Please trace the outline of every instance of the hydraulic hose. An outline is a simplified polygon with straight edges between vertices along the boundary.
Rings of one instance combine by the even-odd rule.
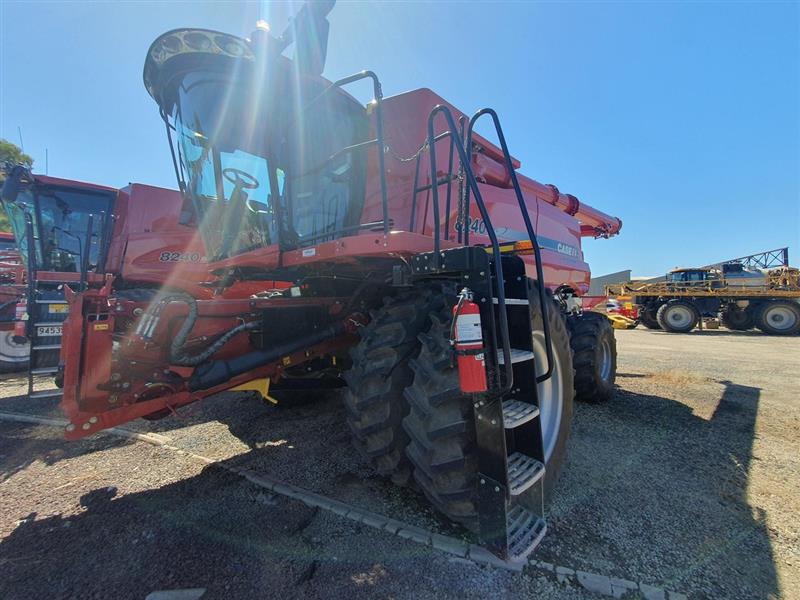
[[[163,296],[153,303],[153,307],[142,321],[146,337],[151,337],[160,317],[161,311],[171,302],[180,302],[186,304],[188,308],[187,316],[170,344],[169,358],[171,363],[176,365],[193,367],[205,362],[240,332],[254,329],[261,325],[257,322],[250,322],[242,323],[226,332],[214,342],[197,355],[191,356],[185,353],[185,343],[196,322],[198,315],[197,303],[195,298],[185,293],[176,292]]]
[[[198,368],[189,379],[188,386],[191,391],[206,389],[222,384],[234,377],[275,361],[282,357],[310,347],[342,334],[347,330],[344,321],[339,321],[302,337],[270,348],[266,350],[257,351],[231,358],[227,360],[214,360]]]

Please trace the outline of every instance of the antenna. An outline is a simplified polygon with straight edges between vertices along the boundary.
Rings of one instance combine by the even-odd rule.
[[[22,151],[23,153],[24,151],[24,145],[22,135],[21,128],[22,127],[18,126],[18,132],[20,143],[20,147]]]

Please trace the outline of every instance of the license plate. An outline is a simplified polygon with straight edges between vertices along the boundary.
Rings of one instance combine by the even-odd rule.
[[[49,304],[49,313],[68,313],[68,304]]]
[[[37,326],[37,336],[62,336],[62,326]]]

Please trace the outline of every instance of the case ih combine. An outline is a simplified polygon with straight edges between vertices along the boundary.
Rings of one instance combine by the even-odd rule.
[[[70,310],[64,329],[62,406],[71,421],[65,435],[73,440],[141,416],[158,416],[215,393],[245,384],[256,388],[301,373],[345,379],[347,417],[356,442],[382,474],[402,485],[414,481],[440,512],[478,532],[484,544],[502,556],[518,560],[531,552],[545,534],[544,505],[564,458],[574,397],[598,402],[612,395],[616,354],[612,328],[604,316],[580,311],[576,297],[588,291],[589,270],[581,251],[581,236],[608,237],[618,233],[621,222],[556,189],[518,174],[519,163],[509,154],[496,113],[485,108],[470,118],[427,88],[384,98],[377,75],[367,71],[331,83],[322,77],[331,3],[305,4],[279,39],[260,28],[248,40],[209,30],[177,29],[158,37],[147,53],[143,81],[164,119],[189,222],[201,233],[219,291],[241,282],[262,288],[250,297],[201,297],[165,288],[156,295],[136,296],[111,277],[93,277],[83,292],[66,291]],[[361,80],[371,83],[375,99],[364,107],[342,89]],[[479,121],[496,131],[499,147],[474,132]],[[292,282],[286,289],[272,289],[272,280]],[[293,61],[282,54],[293,43]]]
[[[65,284],[76,290],[103,284],[112,275],[116,291],[120,296],[132,295],[138,298],[161,289],[181,290],[199,298],[212,298],[214,293],[210,280],[202,241],[195,230],[179,225],[184,200],[177,191],[134,183],[121,190],[93,184],[33,174],[25,167],[17,166],[11,170],[0,195],[11,222],[23,260],[17,250],[0,256],[0,293],[7,311],[2,333],[11,341],[1,346],[0,359],[9,354],[8,369],[28,363],[29,339],[32,356],[29,368],[29,394],[33,397],[59,396],[61,392],[50,385],[48,390],[35,389],[35,384],[47,384],[38,377],[56,374],[58,369],[63,323],[68,311],[63,288]],[[227,292],[247,296],[262,287],[240,284]]]

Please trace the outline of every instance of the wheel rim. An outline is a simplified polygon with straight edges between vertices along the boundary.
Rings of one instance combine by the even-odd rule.
[[[767,309],[765,315],[765,319],[769,326],[777,330],[784,331],[793,329],[797,322],[797,315],[791,308],[784,306],[775,306]]]
[[[612,355],[610,343],[608,339],[603,339],[600,345],[600,355],[599,364],[600,376],[603,381],[608,382],[612,369]]]
[[[537,390],[539,405],[542,436],[546,463],[555,449],[562,417],[564,391],[563,378],[563,369],[558,355],[553,347],[553,365],[552,376],[545,381],[537,384]],[[533,348],[536,364],[544,366],[547,362],[543,332],[536,332],[533,336]]]
[[[679,305],[671,307],[667,310],[666,319],[672,327],[681,328],[688,327],[692,322],[693,316],[691,310],[687,307]]]
[[[20,343],[15,340],[14,332],[9,331],[0,332],[0,361],[12,363],[19,363],[28,360],[29,356],[29,345],[27,341]]]

